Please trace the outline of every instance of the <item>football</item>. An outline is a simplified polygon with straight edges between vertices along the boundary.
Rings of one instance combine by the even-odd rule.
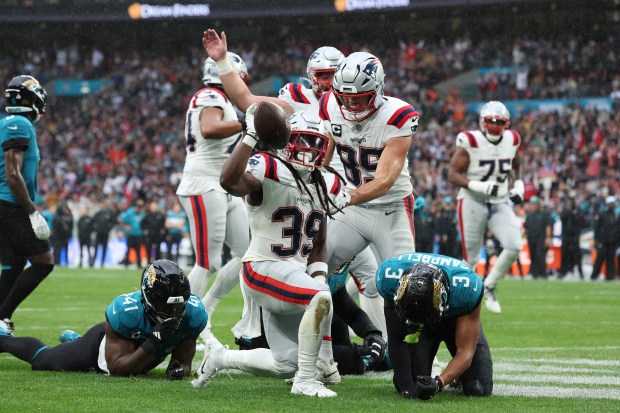
[[[289,141],[290,135],[290,124],[285,111],[279,106],[273,103],[266,101],[259,103],[254,115],[254,126],[259,139],[271,146],[278,149],[283,149]]]

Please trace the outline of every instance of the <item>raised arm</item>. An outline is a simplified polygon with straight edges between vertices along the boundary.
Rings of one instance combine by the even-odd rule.
[[[292,114],[294,111],[290,105],[275,97],[260,96],[253,95],[250,90],[242,79],[236,74],[227,58],[227,40],[225,32],[221,32],[221,38],[214,29],[209,29],[203,33],[202,41],[204,49],[208,54],[216,63],[222,84],[228,96],[231,100],[240,110],[245,111],[254,103],[262,101],[270,101],[282,107],[288,114]]]

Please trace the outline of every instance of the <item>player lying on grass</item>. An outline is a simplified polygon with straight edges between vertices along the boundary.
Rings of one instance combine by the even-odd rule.
[[[384,261],[377,271],[376,281],[378,290],[384,298],[388,337],[388,348],[394,371],[393,382],[397,390],[403,397],[427,400],[434,396],[448,384],[459,378],[466,396],[489,396],[493,387],[492,375],[493,371],[491,355],[480,321],[480,305],[483,295],[483,282],[463,261],[442,255],[411,252]],[[445,343],[453,358],[439,375],[432,377],[431,370],[433,359],[441,342]]]
[[[171,360],[166,370],[166,377],[171,380],[180,380],[189,375],[195,351],[196,339],[207,323],[207,315],[201,300],[190,292],[189,282],[185,274],[173,261],[158,260],[147,266],[142,275],[141,291],[120,295],[106,309],[106,321],[91,328],[80,338],[50,348],[34,337],[16,337],[0,327],[0,353],[7,352],[18,358],[31,364],[32,370],[98,372],[108,373],[112,376],[130,376],[147,373],[161,363],[171,353]]]

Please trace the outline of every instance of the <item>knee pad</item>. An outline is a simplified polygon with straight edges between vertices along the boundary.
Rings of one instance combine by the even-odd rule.
[[[493,387],[493,382],[486,382],[479,379],[465,385],[463,385],[463,391],[466,396],[478,397],[482,397],[491,395]]]

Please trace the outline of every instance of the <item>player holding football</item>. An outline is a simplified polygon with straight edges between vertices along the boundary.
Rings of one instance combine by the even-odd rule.
[[[193,386],[205,386],[219,368],[235,368],[258,375],[287,378],[294,377],[291,393],[319,397],[335,397],[336,393],[326,388],[323,382],[336,383],[341,380],[333,360],[330,331],[333,308],[330,291],[325,282],[327,266],[325,262],[326,216],[333,210],[344,205],[345,198],[340,179],[333,173],[323,172],[322,165],[328,142],[324,125],[317,115],[309,112],[298,112],[290,117],[291,132],[290,139],[280,157],[262,152],[252,155],[258,140],[253,126],[255,106],[251,106],[246,113],[248,131],[241,144],[237,146],[223,167],[220,181],[223,187],[234,196],[245,197],[250,220],[251,240],[250,247],[242,259],[243,290],[249,299],[249,305],[261,306],[266,338],[271,349],[227,350],[214,338],[205,343],[205,354]]]
[[[191,240],[197,260],[189,275],[192,292],[201,297],[209,315],[209,323],[202,339],[208,338],[210,334],[210,323],[215,308],[222,298],[239,282],[240,258],[245,252],[249,244],[249,227],[247,215],[242,199],[228,194],[220,185],[219,180],[222,167],[234,147],[241,139],[245,124],[238,120],[236,109],[225,93],[215,62],[209,57],[204,62],[203,83],[207,86],[194,94],[187,110],[185,131],[186,143],[186,159],[182,177],[176,193],[189,219]],[[243,84],[248,78],[247,69],[242,59],[236,54],[228,52],[228,57],[234,68],[234,74]],[[233,258],[222,267],[221,262],[222,250],[224,243],[230,247]],[[210,276],[216,270],[217,276],[209,291],[205,294]]]
[[[222,31],[221,39],[214,30],[210,29],[203,34],[203,45],[211,58],[215,60],[221,73],[222,84],[233,102],[242,110],[254,103],[266,100],[277,104],[285,109],[288,114],[302,110],[318,113],[319,109],[319,100],[325,93],[330,91],[336,69],[344,59],[344,55],[336,48],[327,46],[320,47],[310,55],[307,64],[307,74],[312,88],[308,88],[298,83],[289,83],[280,89],[278,98],[253,95],[245,83],[231,73],[231,59],[225,59],[227,47],[227,37]],[[357,279],[363,293],[360,297],[360,304],[363,310],[368,314],[372,321],[381,331],[385,333],[385,322],[382,311],[383,302],[376,289],[374,281],[374,276],[377,266],[377,262],[370,248],[360,250],[350,265],[351,277]],[[345,176],[345,169],[339,159],[334,158],[330,164],[341,176]],[[331,238],[332,228],[328,225],[328,239]],[[349,256],[345,261],[349,261],[353,256]]]
[[[106,321],[92,327],[83,336],[50,348],[34,337],[14,337],[5,328],[0,328],[0,353],[7,352],[32,365],[32,370],[99,372],[121,377],[133,376],[146,373],[160,364],[171,354],[171,358],[166,371],[166,377],[170,380],[180,380],[189,375],[197,337],[206,325],[208,316],[199,298],[191,293],[189,280],[176,263],[166,260],[156,260],[144,269],[141,279],[141,291],[121,295],[114,299],[105,312]]]
[[[37,190],[37,179],[40,156],[34,125],[46,114],[47,92],[33,76],[21,75],[11,79],[5,90],[6,110],[10,115],[0,120],[0,260],[2,267],[0,278],[0,328],[12,333],[14,327],[11,317],[16,309],[52,271],[54,267],[54,260],[49,242],[50,230],[44,218],[37,212],[34,202]],[[32,264],[24,271],[27,260]]]
[[[388,327],[388,348],[394,371],[393,383],[402,397],[428,400],[439,392],[448,384],[459,378],[466,396],[489,396],[493,389],[492,373],[493,367],[489,347],[482,329],[480,318],[480,305],[483,295],[482,279],[464,262],[443,255],[411,252],[384,261],[378,269],[376,277],[377,286],[386,303],[385,314]],[[441,342],[445,343],[453,358],[441,373],[432,377],[431,370],[433,359]]]
[[[510,114],[505,105],[498,101],[490,101],[481,108],[479,119],[480,130],[466,131],[458,133],[456,141],[457,148],[451,160],[448,173],[448,181],[461,188],[458,195],[458,217],[461,234],[463,256],[472,268],[476,267],[487,227],[500,242],[503,249],[499,255],[493,268],[484,281],[485,293],[485,303],[488,310],[494,313],[501,313],[501,307],[495,293],[497,282],[511,267],[517,258],[522,246],[520,226],[514,213],[512,203],[522,203],[524,195],[524,184],[521,178],[520,158],[518,152],[521,141],[520,135],[515,130],[509,130]],[[508,191],[508,179],[512,172],[513,182],[512,190]]]

